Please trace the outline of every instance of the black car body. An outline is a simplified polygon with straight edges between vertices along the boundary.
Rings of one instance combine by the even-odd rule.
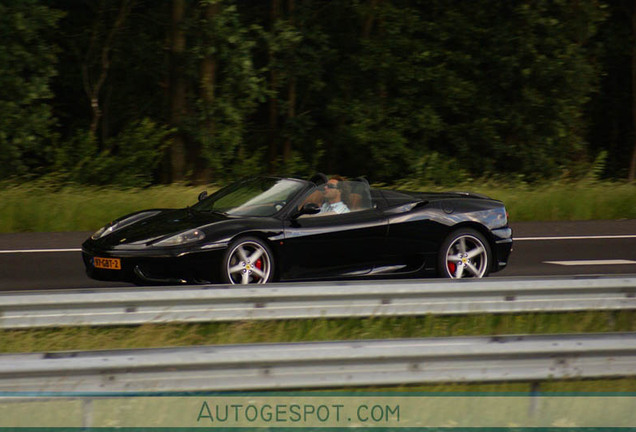
[[[422,193],[374,189],[364,180],[342,182],[343,200],[351,209],[349,213],[321,215],[320,208],[326,177],[318,175],[312,181],[269,177],[248,179],[229,186],[185,209],[160,209],[138,212],[116,220],[98,231],[83,243],[83,257],[88,275],[94,279],[127,281],[140,284],[213,283],[260,283],[279,281],[384,277],[441,276],[453,278],[482,277],[505,268],[512,246],[512,233],[503,203],[480,195],[465,193]]]

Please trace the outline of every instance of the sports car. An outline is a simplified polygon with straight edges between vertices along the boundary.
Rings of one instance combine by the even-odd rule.
[[[156,209],[141,211],[116,219],[96,232],[82,244],[84,266],[89,277],[101,280],[115,280],[147,285],[199,283],[260,284],[275,281],[416,277],[437,276],[447,278],[481,278],[506,267],[512,247],[512,233],[504,203],[485,196],[466,192],[440,193],[410,192],[372,188],[364,178],[334,182],[321,173],[308,180],[272,177],[251,178],[234,183],[208,196],[202,192],[197,203],[184,209]],[[342,212],[327,212],[326,197],[338,195]]]

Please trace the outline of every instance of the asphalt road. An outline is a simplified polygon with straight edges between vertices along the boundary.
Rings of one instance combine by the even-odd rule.
[[[515,241],[508,268],[492,277],[612,274],[636,274],[636,219],[609,221],[547,222],[512,223]],[[82,232],[67,232],[63,233],[36,233],[0,234],[0,291],[69,288],[87,288],[117,286],[127,286],[131,284],[94,281],[85,275],[80,251],[81,243],[92,233]]]

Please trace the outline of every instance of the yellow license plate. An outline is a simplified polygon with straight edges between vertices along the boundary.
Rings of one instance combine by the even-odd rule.
[[[121,270],[121,263],[120,259],[94,257],[94,266],[95,268],[115,270]]]

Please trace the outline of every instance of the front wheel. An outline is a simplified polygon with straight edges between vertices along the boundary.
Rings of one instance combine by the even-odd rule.
[[[263,284],[271,281],[274,274],[274,264],[273,255],[270,249],[264,241],[253,237],[245,237],[239,239],[231,244],[224,257],[222,264],[221,274],[224,282],[231,284]]]
[[[481,278],[487,276],[491,265],[492,255],[491,249],[488,242],[481,233],[475,230],[467,228],[463,228],[453,232],[446,238],[441,247],[439,253],[438,265],[440,276],[447,278],[459,279],[462,278]]]

